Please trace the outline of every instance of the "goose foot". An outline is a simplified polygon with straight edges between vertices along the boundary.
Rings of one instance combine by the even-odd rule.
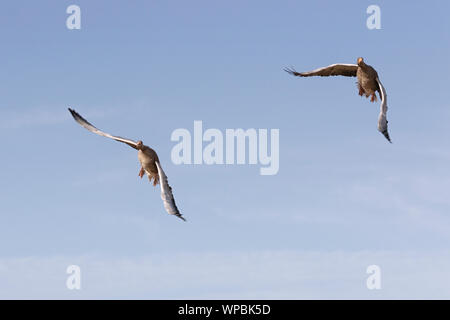
[[[362,96],[366,93],[365,92],[361,86],[359,86],[359,95]]]
[[[373,102],[377,101],[377,98],[375,92],[371,95],[371,97],[370,101]]]

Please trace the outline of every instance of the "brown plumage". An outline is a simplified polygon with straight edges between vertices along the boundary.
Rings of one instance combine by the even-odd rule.
[[[158,169],[156,165],[156,161],[160,162],[157,153],[151,148],[147,146],[143,145],[141,141],[138,141],[138,145],[140,142],[142,145],[138,152],[138,159],[141,165],[141,169],[140,170],[139,175],[141,179],[146,172],[150,182],[151,182],[153,178],[153,185],[156,186],[159,182],[159,176]]]
[[[392,142],[388,133],[386,115],[387,109],[386,92],[379,79],[377,71],[372,66],[365,64],[364,59],[360,57],[357,60],[357,64],[335,64],[308,72],[298,72],[291,68],[286,68],[285,71],[292,75],[301,77],[322,76],[338,76],[357,77],[359,94],[361,96],[371,97],[371,102],[377,101],[376,91],[378,92],[382,101],[381,105],[381,109],[378,122],[378,129],[386,138],[390,142]]]

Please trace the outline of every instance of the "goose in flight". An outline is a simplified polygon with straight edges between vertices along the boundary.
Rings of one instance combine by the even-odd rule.
[[[388,108],[387,105],[387,97],[385,89],[380,81],[376,70],[369,65],[365,64],[364,59],[360,57],[357,60],[357,64],[335,64],[308,72],[298,72],[291,68],[286,68],[285,71],[292,75],[301,77],[320,76],[338,76],[357,77],[358,82],[359,94],[361,96],[365,95],[367,99],[371,95],[371,102],[377,101],[376,93],[378,90],[381,100],[380,112],[378,120],[378,129],[386,138],[390,143],[391,141],[388,131],[388,122],[386,116]]]
[[[174,215],[183,220],[186,221],[184,217],[180,213],[175,203],[171,188],[168,183],[167,177],[164,172],[160,164],[158,156],[154,150],[144,144],[140,140],[136,142],[132,140],[116,136],[111,135],[100,130],[87,121],[73,109],[69,108],[69,110],[75,121],[88,130],[99,135],[110,138],[128,145],[137,150],[138,150],[138,159],[141,165],[139,176],[141,179],[146,173],[151,183],[153,178],[153,185],[156,186],[160,182],[161,190],[161,196],[166,210],[169,214]]]

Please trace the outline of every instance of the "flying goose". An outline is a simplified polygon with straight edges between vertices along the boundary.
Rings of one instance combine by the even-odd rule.
[[[167,177],[161,167],[157,153],[152,149],[144,144],[140,140],[136,142],[132,140],[112,135],[104,132],[95,127],[74,110],[70,108],[68,108],[76,122],[88,130],[99,135],[110,138],[128,145],[137,150],[138,150],[138,159],[141,165],[140,173],[138,174],[141,179],[146,172],[150,182],[153,180],[153,185],[155,186],[160,182],[161,190],[161,196],[166,210],[169,214],[174,215],[185,221],[185,218],[180,213],[175,203],[171,188],[168,183]]]
[[[387,97],[385,89],[380,81],[376,70],[369,65],[365,64],[364,59],[360,57],[357,60],[357,64],[335,64],[308,72],[297,72],[291,68],[283,69],[291,75],[302,77],[319,76],[338,76],[357,77],[358,82],[359,94],[361,96],[365,95],[367,99],[371,95],[371,102],[377,101],[376,93],[378,90],[381,100],[381,108],[378,120],[378,129],[386,138],[391,143],[390,135],[389,137],[386,115],[388,109],[387,104]]]

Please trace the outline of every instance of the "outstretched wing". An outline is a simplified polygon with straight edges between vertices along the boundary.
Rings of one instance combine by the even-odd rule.
[[[392,143],[388,132],[388,123],[386,115],[388,110],[387,103],[387,98],[386,91],[382,84],[378,78],[376,78],[376,80],[379,86],[381,97],[381,103],[380,112],[378,120],[378,129],[386,138],[390,143]]]
[[[356,77],[357,70],[359,65],[351,64],[334,64],[329,66],[316,69],[312,71],[306,72],[298,72],[292,68],[285,68],[284,70],[290,74],[296,76],[304,77],[317,76],[339,76]]]
[[[74,110],[70,108],[68,108],[68,109],[72,115],[76,122],[77,122],[82,126],[88,130],[99,135],[113,139],[117,141],[125,143],[130,146],[136,149],[137,149],[137,142],[133,141],[134,140],[127,139],[109,134],[102,131],[97,128],[90,123]]]
[[[167,177],[161,167],[161,166],[158,161],[155,161],[158,170],[160,186],[161,188],[161,197],[163,201],[165,209],[169,214],[174,215],[185,221],[187,220],[180,214],[180,213],[177,207],[173,196],[171,187],[168,183]]]

